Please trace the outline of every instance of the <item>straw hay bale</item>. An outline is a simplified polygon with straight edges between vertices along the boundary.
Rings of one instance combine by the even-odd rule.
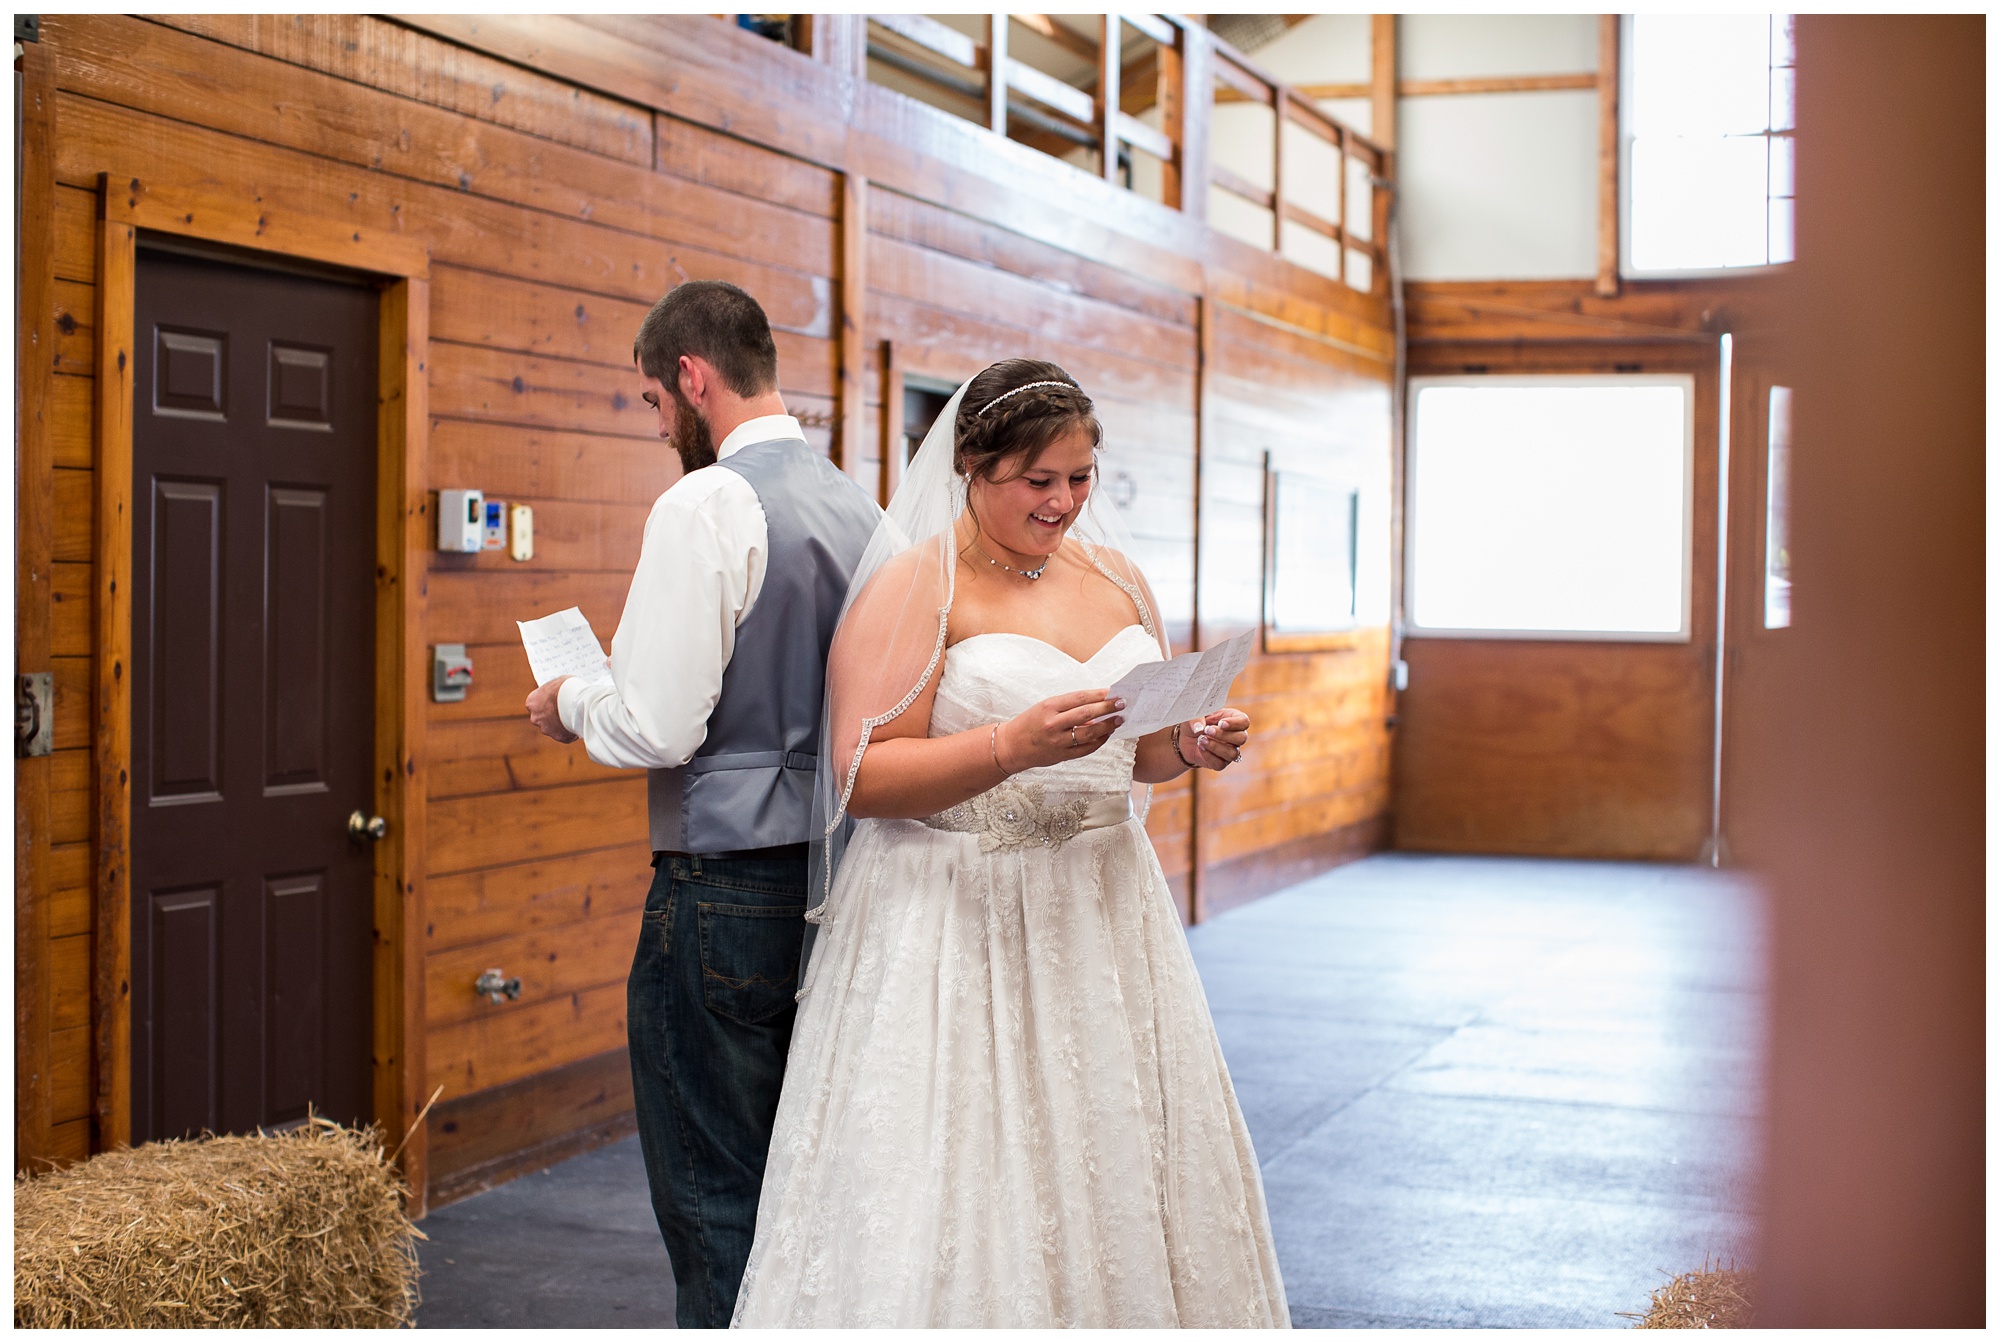
[[[1650,1309],[1636,1320],[1634,1329],[1705,1329],[1753,1327],[1749,1273],[1731,1266],[1726,1268],[1705,1263],[1701,1270],[1678,1275],[1652,1293]]]
[[[98,1155],[79,1166],[17,1181],[15,1189],[15,1323],[17,1327],[385,1327],[408,1324],[417,1303],[416,1229],[403,1213],[404,1188],[371,1129],[355,1131],[318,1118],[291,1132],[164,1142]]]

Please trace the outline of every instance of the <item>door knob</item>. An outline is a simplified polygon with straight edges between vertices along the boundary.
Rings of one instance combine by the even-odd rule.
[[[365,815],[363,811],[357,809],[348,818],[347,829],[350,839],[358,843],[364,840],[371,842],[378,842],[386,836],[388,825],[383,817]]]

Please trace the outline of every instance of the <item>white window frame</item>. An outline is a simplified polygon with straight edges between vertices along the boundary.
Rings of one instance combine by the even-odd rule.
[[[1408,460],[1404,474],[1404,597],[1405,633],[1408,637],[1471,640],[1525,640],[1546,642],[1691,643],[1694,551],[1695,379],[1692,374],[1591,374],[1477,374],[1412,376],[1408,380],[1406,411]],[[1608,386],[1677,386],[1684,391],[1681,564],[1682,599],[1678,631],[1628,631],[1460,628],[1425,626],[1417,622],[1417,551],[1423,524],[1417,493],[1421,391],[1435,387],[1601,387]]]
[[[1633,106],[1635,66],[1633,52],[1635,15],[1619,15],[1620,34],[1618,80],[1618,154],[1617,175],[1619,275],[1621,279],[1644,280],[1679,279],[1706,279],[1773,274],[1792,264],[1788,262],[1768,262],[1762,265],[1690,269],[1639,270],[1632,262],[1632,187],[1630,114]],[[1795,206],[1793,248],[1796,257],[1796,210]],[[1767,168],[1766,190],[1768,202],[1769,184]],[[1796,160],[1794,166],[1796,191]]]

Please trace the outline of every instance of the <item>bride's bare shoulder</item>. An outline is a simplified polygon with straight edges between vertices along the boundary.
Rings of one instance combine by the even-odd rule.
[[[942,589],[943,569],[939,561],[942,545],[942,538],[933,537],[908,547],[889,559],[868,579],[855,599],[855,608],[875,607],[887,602],[915,596],[929,600]]]

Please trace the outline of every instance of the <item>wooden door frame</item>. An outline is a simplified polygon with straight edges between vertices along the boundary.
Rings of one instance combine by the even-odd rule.
[[[409,1130],[419,1112],[425,1069],[422,946],[424,849],[425,570],[432,539],[427,490],[429,255],[421,241],[355,229],[341,221],[282,212],[248,194],[240,196],[100,175],[97,250],[96,482],[94,627],[95,948],[92,1002],[97,1150],[128,1146],[131,1138],[130,902],[132,553],[135,290],[138,234],[141,230],[262,252],[281,259],[336,265],[374,277],[379,287],[373,806],[390,828],[374,852],[372,1041],[372,1117],[391,1146]],[[423,1212],[426,1136],[418,1129],[404,1146],[401,1164],[416,1216]]]

